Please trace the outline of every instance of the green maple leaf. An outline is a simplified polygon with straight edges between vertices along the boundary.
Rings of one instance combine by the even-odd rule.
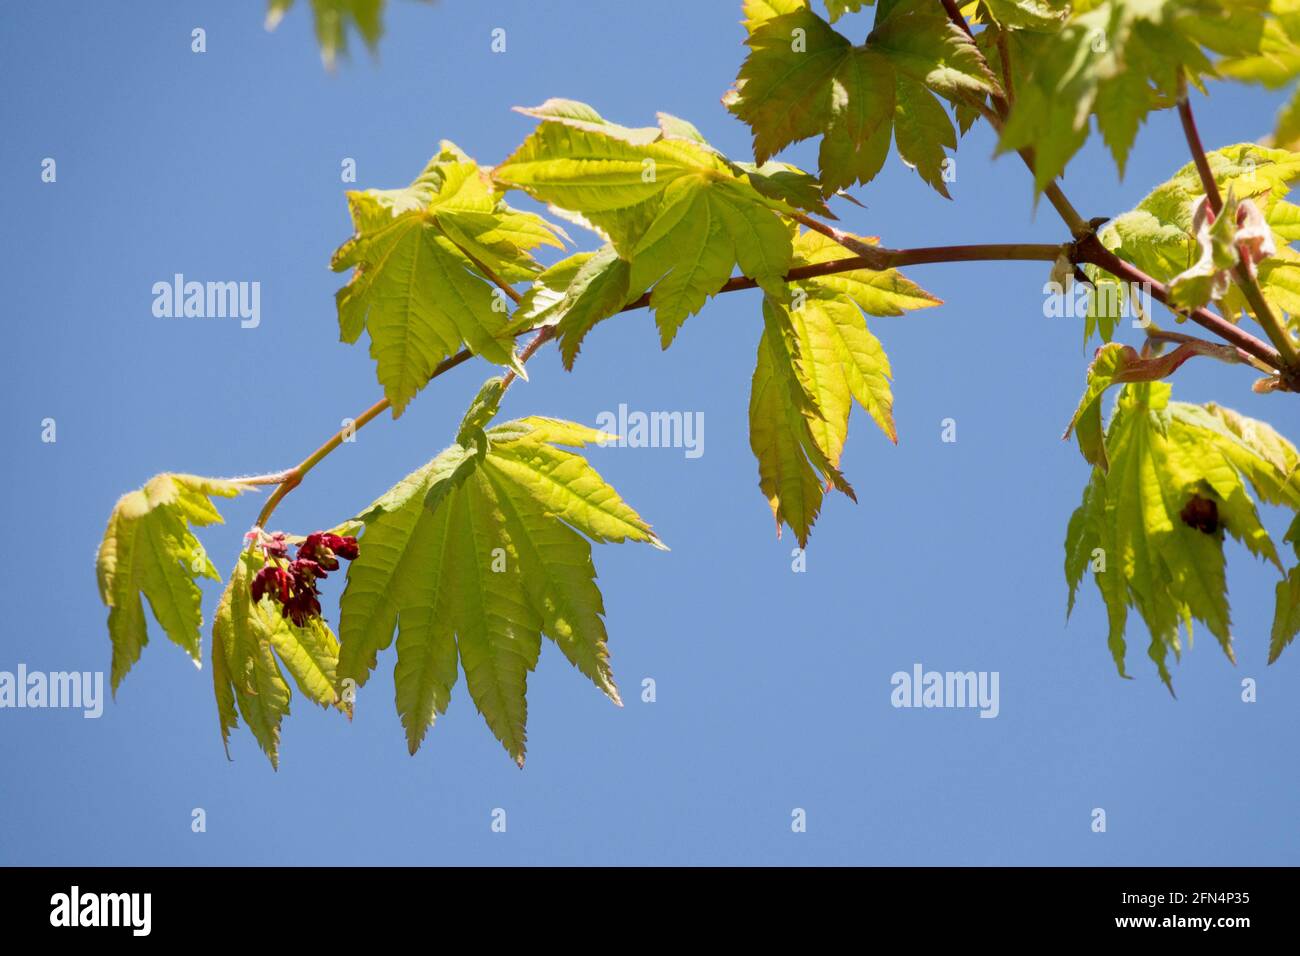
[[[383,33],[382,19],[384,0],[309,0],[313,15],[315,32],[322,59],[327,68],[332,69],[338,57],[347,55],[349,32],[356,31],[373,54]],[[295,0],[269,0],[265,28],[273,31],[293,5]]]
[[[1300,236],[1300,208],[1286,199],[1292,185],[1300,175],[1300,153],[1240,143],[1207,153],[1207,159],[1222,195],[1255,203],[1272,233],[1276,254],[1258,264],[1257,278],[1265,297],[1275,309],[1292,315],[1300,311],[1300,255],[1288,245]],[[1196,267],[1202,255],[1193,228],[1193,207],[1205,194],[1195,165],[1189,163],[1168,181],[1153,189],[1134,209],[1115,218],[1097,235],[1106,247],[1166,285],[1185,278],[1176,296],[1186,304],[1199,304],[1208,296],[1209,282],[1196,283]],[[1103,333],[1108,333],[1114,321],[1119,296],[1109,293],[1091,298],[1090,327],[1100,317]],[[1250,309],[1244,297],[1234,284],[1218,303],[1227,315],[1234,316]],[[1100,292],[1119,288],[1117,279],[1090,265],[1085,270]],[[1224,262],[1237,260],[1222,232],[1214,243]],[[1224,227],[1231,227],[1232,218],[1220,216]]]
[[[820,511],[825,490],[835,485],[856,500],[852,489],[829,458],[823,443],[832,424],[825,420],[797,372],[798,336],[786,306],[765,296],[763,306],[764,330],[759,342],[755,371],[752,378],[749,411],[750,446],[759,463],[760,489],[768,500],[780,536],[782,524],[789,526],[803,548]]]
[[[1268,6],[1272,16],[1263,21],[1258,47],[1235,56],[1227,57],[1217,63],[1216,68],[1221,75],[1242,82],[1258,83],[1269,89],[1279,89],[1292,83],[1300,74],[1300,0],[1272,0]],[[1300,88],[1293,88],[1291,95],[1279,113],[1272,139],[1274,143],[1290,146],[1300,140]]]
[[[941,6],[916,0],[880,6],[875,27],[864,44],[854,45],[801,1],[746,6],[750,53],[742,66],[733,91],[724,99],[729,108],[753,129],[755,158],[761,163],[792,143],[821,135],[819,165],[822,190],[827,196],[848,185],[872,181],[884,164],[892,135],[901,157],[942,195],[949,196],[944,181],[946,149],[956,149],[956,133],[935,92],[956,102],[1002,92],[970,38],[947,18]]]
[[[555,446],[580,446],[612,437],[572,423],[533,417],[485,428],[502,394],[498,380],[487,384],[461,426],[457,442],[382,496],[361,517],[365,527],[341,603],[342,650],[338,675],[363,684],[397,629],[396,704],[413,754],[437,716],[446,710],[460,665],[476,707],[510,755],[522,766],[526,741],[526,678],[537,662],[542,634],[552,639],[572,663],[616,703],[620,702],[609,665],[603,611],[588,541],[640,541],[663,547],[654,533],[582,457]]]
[[[598,323],[618,313],[629,303],[629,263],[619,255],[610,243],[593,253],[578,253],[561,261],[539,275],[522,302],[516,316],[528,329],[554,325],[565,369],[571,370],[585,335]]]
[[[825,202],[820,185],[815,177],[790,164],[771,160],[761,164],[742,162],[732,162],[733,168],[747,176],[750,184],[762,195],[792,207],[809,211],[826,218],[837,219]]]
[[[556,229],[534,214],[517,211],[505,204],[476,164],[446,140],[415,182],[403,189],[354,191],[347,194],[356,234],[336,251],[330,264],[336,272],[354,268],[352,279],[336,295],[342,340],[354,343],[365,329],[369,334],[378,377],[397,417],[441,362],[465,347],[492,362],[517,368],[506,298],[496,284],[531,280],[540,269],[530,251],[544,243],[562,248]]]
[[[1234,658],[1222,543],[1226,532],[1254,553],[1281,568],[1271,540],[1261,524],[1248,485],[1262,501],[1300,510],[1300,479],[1295,448],[1268,426],[1214,405],[1201,406],[1169,401],[1170,385],[1160,382],[1125,384],[1103,442],[1109,470],[1095,466],[1080,506],[1070,519],[1065,548],[1071,610],[1079,583],[1090,566],[1107,607],[1109,626],[1108,643],[1120,674],[1125,676],[1125,630],[1128,608],[1137,609],[1152,636],[1148,651],[1166,685],[1173,689],[1166,656],[1181,653],[1180,624],[1190,637],[1193,620],[1204,622],[1229,658]]]
[[[213,627],[212,666],[220,729],[228,757],[230,734],[241,716],[274,767],[278,768],[281,724],[289,709],[292,694],[280,664],[286,669],[303,696],[324,707],[336,707],[351,717],[351,704],[340,695],[336,672],[340,645],[329,627],[321,618],[313,618],[301,627],[286,619],[267,597],[254,604],[249,590],[254,576],[265,565],[262,556],[247,551],[240,556],[219,603]]]
[[[1021,64],[1024,73],[1016,85],[1015,101],[999,142],[999,152],[1031,146],[1036,154],[1035,187],[1040,191],[1061,172],[1087,139],[1092,115],[1122,174],[1128,154],[1142,122],[1151,110],[1172,105],[1179,93],[1180,76],[1202,88],[1202,77],[1215,75],[1211,53],[1239,56],[1258,50],[1266,0],[1109,0],[1077,5],[1060,28],[1032,48],[1033,60]]]
[[[982,4],[970,4],[962,9],[969,21],[988,23],[988,28],[977,32],[975,42],[991,72],[1005,81],[1009,74],[1011,89],[1016,90],[1029,82],[1029,68],[1038,58],[1043,47],[1060,28],[1069,8],[1065,5],[1057,6],[1054,16],[1035,16],[1028,13],[1018,17],[1002,19],[987,13],[990,8]],[[954,103],[954,113],[960,133],[964,135],[983,114],[978,104],[969,100]],[[1015,3],[1017,11],[1039,6],[1050,8],[1049,4],[1040,5],[1028,0],[1026,4]]]
[[[1109,387],[1119,383],[1121,374],[1138,362],[1138,353],[1132,347],[1110,343],[1098,350],[1088,370],[1086,388],[1064,437],[1068,438],[1072,430],[1075,434],[1082,454],[1086,461],[1105,470],[1109,468],[1105,450],[1101,406],[1102,396]]]
[[[1273,663],[1300,632],[1300,562],[1276,586],[1275,616],[1272,627],[1268,663]],[[1297,558],[1300,558],[1300,514],[1288,529],[1285,540],[1293,545]]]
[[[108,627],[113,648],[110,681],[114,693],[147,644],[147,625],[142,597],[148,601],[154,617],[169,639],[187,651],[199,667],[202,619],[200,590],[196,583],[199,576],[219,581],[220,577],[190,528],[223,522],[211,501],[212,496],[231,497],[252,488],[239,482],[167,473],[153,477],[143,488],[123,496],[113,509],[97,555],[97,576],[101,600],[109,608]]]
[[[778,290],[792,258],[789,231],[780,214],[790,207],[758,190],[747,174],[684,129],[681,121],[660,115],[661,128],[634,130],[608,123],[586,105],[554,99],[540,107],[521,111],[544,121],[510,158],[492,171],[495,180],[576,214],[608,238],[616,254],[628,263],[627,298],[634,298],[653,286],[650,303],[666,349],[687,317],[698,312],[731,276],[734,266],[769,289]],[[617,298],[612,285],[606,289],[610,302]]]
[[[759,463],[760,489],[768,500],[779,532],[785,523],[805,547],[826,491],[834,486],[853,498],[855,494],[838,469],[854,401],[866,411],[891,441],[898,442],[892,411],[891,367],[884,349],[864,323],[863,314],[892,316],[941,303],[895,270],[876,271],[861,269],[791,283],[791,306],[767,296],[763,304],[764,327],[751,386],[749,443]],[[795,264],[807,265],[843,258],[842,246],[811,230],[795,238]]]
[[[1101,416],[1101,399],[1106,390],[1114,385],[1135,382],[1147,382],[1167,378],[1194,354],[1212,354],[1235,361],[1236,356],[1231,347],[1202,343],[1184,344],[1172,352],[1163,355],[1145,356],[1129,346],[1116,343],[1109,343],[1098,349],[1088,369],[1085,392],[1063,436],[1067,440],[1073,430],[1076,434],[1081,452],[1086,461],[1104,470],[1109,468],[1104,441]]]

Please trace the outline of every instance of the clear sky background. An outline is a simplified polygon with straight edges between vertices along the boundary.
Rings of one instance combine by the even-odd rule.
[[[209,677],[158,632],[99,721],[64,710],[0,710],[0,863],[87,864],[1293,864],[1299,862],[1300,648],[1265,666],[1275,573],[1229,544],[1229,578],[1240,662],[1234,669],[1206,634],[1175,669],[1176,701],[1159,684],[1133,614],[1129,682],[1118,678],[1106,648],[1103,606],[1090,580],[1067,628],[1061,541],[1089,472],[1074,446],[1059,439],[1082,388],[1086,357],[1079,321],[1042,317],[1046,263],[918,266],[907,274],[947,301],[942,308],[872,322],[896,369],[896,449],[856,410],[843,464],[861,499],[828,498],[802,573],[790,572],[792,538],[776,539],[748,444],[746,405],[760,323],[758,293],[724,295],[691,320],[666,354],[645,311],[605,323],[590,336],[571,375],[546,351],[507,398],[504,415],[547,414],[589,423],[616,407],[705,413],[705,455],[689,461],[681,449],[594,449],[592,461],[673,547],[596,546],[616,673],[628,704],[617,710],[548,644],[530,684],[529,759],[522,773],[494,741],[459,682],[450,708],[412,759],[393,708],[390,648],[348,722],[295,696],[275,774],[242,726],[224,758]],[[355,158],[360,188],[404,186],[446,137],[486,164],[502,160],[534,124],[509,109],[558,95],[588,101],[618,123],[649,125],[658,109],[690,119],[732,157],[748,158],[749,132],[720,105],[744,55],[737,0],[392,3],[377,61],[359,46],[332,76],[323,70],[303,3],[270,35],[257,1],[5,4],[0,20],[0,250],[6,269],[1,486],[6,507],[0,670],[108,670],[109,640],[92,573],[94,553],[116,497],[164,470],[228,476],[287,468],[380,394],[366,346],[338,343],[329,253],[350,234],[339,163]],[[882,175],[839,209],[846,227],[899,247],[978,241],[1059,241],[1066,233],[1045,202],[1035,213],[1027,172],[980,128],[962,140],[951,203],[891,156]],[[276,514],[299,533],[346,519],[445,445],[487,367],[475,363],[434,382],[398,422],[382,418],[324,463]],[[1085,216],[1120,214],[1187,160],[1174,114],[1147,124],[1122,182],[1096,140],[1070,165],[1063,186]],[[179,272],[196,280],[260,281],[262,325],[153,317],[151,284]],[[920,662],[928,669],[999,671],[1002,713],[891,708],[890,675]],[[1300,405],[1250,393],[1251,372],[1196,360],[1177,373],[1174,398],[1220,401],[1300,439]],[[1221,84],[1198,114],[1209,147],[1256,138],[1271,128],[1279,97]],[[221,502],[228,523],[201,536],[224,574],[260,503]],[[870,29],[869,13],[840,23],[857,40]],[[58,183],[40,182],[42,158],[57,159]],[[1242,678],[1258,680],[1258,703],[1241,703]],[[190,52],[192,28],[207,29],[207,53]],[[331,580],[325,614],[336,622],[339,581]],[[788,158],[814,167],[816,146],[803,145]],[[490,832],[492,809],[507,810],[507,833]],[[957,419],[958,442],[939,441],[945,417]],[[657,681],[657,703],[639,701],[644,677]],[[794,807],[807,810],[807,833],[790,832]],[[40,442],[45,417],[57,419],[57,443]],[[490,52],[493,28],[506,29],[507,52]],[[192,809],[206,810],[207,833],[191,833]],[[205,619],[211,620],[219,588],[205,584]],[[1090,831],[1095,807],[1108,813],[1107,833]]]

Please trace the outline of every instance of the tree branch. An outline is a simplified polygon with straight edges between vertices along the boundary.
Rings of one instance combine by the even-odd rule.
[[[795,267],[785,277],[787,281],[797,281],[862,269],[878,271],[905,265],[965,261],[1009,260],[1030,261],[1052,261],[1063,251],[1061,245],[1022,243],[962,245],[893,250],[875,246],[810,219],[806,223],[834,239],[837,234],[864,251],[862,255]],[[340,430],[298,465],[286,471],[242,480],[248,484],[278,484],[259,514],[255,526],[265,528],[277,506],[319,462],[340,446],[349,435],[355,433],[391,406],[385,397],[358,415],[351,427]],[[524,364],[556,334],[553,326],[540,329],[520,354],[520,364]],[[464,349],[437,365],[425,384],[471,359],[474,353]],[[758,283],[749,277],[735,276],[725,283],[718,294],[756,288]],[[651,293],[646,293],[619,309],[619,314],[648,307]],[[505,377],[507,388],[517,376],[512,369]],[[517,334],[522,335],[532,330],[526,329]]]
[[[1242,329],[1204,308],[1185,312],[1173,304],[1167,287],[1107,249],[1095,235],[1089,235],[1075,244],[1076,261],[1097,265],[1118,278],[1140,285],[1150,290],[1152,297],[1163,303],[1177,314],[1183,315],[1275,369],[1283,369],[1282,357],[1266,343]]]
[[[1075,261],[1097,265],[1120,278],[1147,286],[1153,296],[1179,314],[1184,315],[1278,371],[1289,389],[1300,391],[1300,372],[1296,372],[1296,353],[1294,345],[1276,319],[1254,280],[1241,269],[1246,281],[1241,288],[1276,348],[1270,348],[1261,340],[1203,308],[1187,313],[1172,305],[1166,287],[1105,248],[1089,223],[1085,222],[1065,196],[1055,180],[1044,189],[1044,193],[1075,236]],[[1178,106],[1186,134],[1211,203],[1218,201],[1218,191],[1194,125],[1184,88]],[[990,95],[995,110],[981,111],[999,134],[1009,109],[1005,99]],[[949,19],[973,40],[974,35],[954,0],[941,0]],[[1019,153],[1031,172],[1035,172],[1035,157],[1031,149],[1019,149]]]

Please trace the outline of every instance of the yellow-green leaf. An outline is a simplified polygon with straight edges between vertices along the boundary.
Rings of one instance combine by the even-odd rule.
[[[1071,519],[1066,540],[1066,572],[1072,597],[1085,568],[1090,564],[1109,613],[1111,651],[1122,674],[1127,608],[1136,608],[1152,636],[1148,653],[1172,691],[1167,654],[1181,655],[1180,626],[1190,640],[1193,620],[1203,621],[1230,659],[1234,658],[1222,543],[1227,534],[1279,567],[1276,551],[1260,521],[1248,488],[1267,501],[1300,509],[1300,474],[1295,470],[1296,450],[1272,429],[1221,408],[1169,401],[1170,386],[1162,381],[1125,385],[1104,440],[1111,469],[1095,467],[1081,506]]]
[[[395,190],[368,190],[347,195],[356,233],[335,252],[331,266],[336,272],[354,268],[352,279],[336,295],[342,339],[353,343],[367,330],[378,378],[397,416],[429,379],[440,363],[464,347],[492,362],[517,368],[510,328],[509,300],[497,284],[531,280],[539,270],[530,252],[541,244],[562,245],[553,228],[540,218],[508,207],[479,168],[452,144],[444,141],[439,152],[410,186]]]
[[[581,425],[544,418],[527,418],[481,430],[480,416],[474,416],[484,444],[454,445],[380,498],[365,514],[358,558],[351,563],[341,606],[342,650],[338,674],[363,684],[397,629],[397,707],[413,754],[439,713],[445,712],[460,664],[472,699],[497,739],[521,766],[526,748],[526,680],[536,663],[543,633],[557,643],[567,658],[617,703],[618,696],[609,667],[603,613],[588,541],[640,541],[663,547],[649,527],[580,456],[555,448],[555,444],[582,445],[611,437]],[[462,428],[463,440],[474,430]]]
[[[201,593],[196,582],[200,576],[220,581],[220,577],[190,528],[222,522],[221,517],[211,502],[211,496],[232,497],[251,488],[241,483],[182,474],[160,474],[142,488],[123,496],[112,511],[97,557],[97,576],[101,600],[109,608],[108,627],[113,647],[110,684],[114,692],[140,655],[148,639],[143,599],[147,599],[154,616],[170,640],[187,650],[197,667],[200,661]]]

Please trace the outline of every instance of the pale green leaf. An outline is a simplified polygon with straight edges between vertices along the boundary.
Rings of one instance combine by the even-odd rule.
[[[839,326],[833,304],[812,299],[795,315],[781,302],[766,295],[763,304],[764,330],[759,343],[749,405],[750,443],[759,465],[760,489],[769,502],[780,535],[782,523],[790,527],[802,548],[819,513],[825,488],[835,487],[857,500],[851,487],[839,471],[838,463],[847,429],[850,394],[857,390],[878,411],[888,415],[888,363],[874,339],[858,337],[855,329]],[[858,349],[851,359],[862,364],[853,370],[832,366],[841,354]],[[839,313],[838,320],[849,327],[854,320]],[[852,310],[852,304],[837,303]]]
[[[177,474],[160,474],[143,487],[120,498],[109,519],[97,557],[97,576],[101,600],[109,608],[108,625],[113,648],[109,683],[114,692],[142,652],[148,638],[143,599],[148,601],[154,617],[169,639],[187,651],[198,667],[200,661],[201,593],[195,581],[201,576],[220,581],[219,575],[190,528],[218,523],[223,519],[209,500],[214,496],[231,497],[252,488],[239,482]]]
[[[461,439],[481,436],[483,444],[453,446],[393,488],[361,516],[366,524],[342,599],[340,677],[364,683],[397,628],[396,704],[413,754],[438,714],[445,712],[460,664],[472,699],[496,737],[521,766],[526,748],[526,680],[537,661],[543,633],[557,643],[570,661],[617,703],[618,696],[609,667],[603,613],[588,541],[636,540],[662,546],[651,530],[582,457],[554,447],[599,442],[611,437],[578,424],[532,417],[483,429],[500,393],[489,382],[462,424]]]
[[[941,171],[947,149],[957,145],[950,121],[930,90],[957,101],[1001,91],[972,40],[947,19],[941,5],[905,0],[879,9],[876,27],[862,45],[854,45],[804,4],[748,19],[750,52],[725,103],[753,130],[755,155],[760,164],[791,143],[822,135],[819,162],[823,193],[829,195],[849,184],[873,180],[885,161],[892,132],[902,156],[934,187],[947,196]]]
[[[222,738],[229,756],[229,736],[240,714],[273,766],[278,768],[281,724],[289,713],[291,694],[281,663],[304,697],[324,707],[334,707],[351,717],[352,705],[340,695],[338,677],[339,642],[323,619],[311,618],[302,626],[292,623],[268,598],[255,605],[249,588],[266,561],[258,552],[243,552],[236,564],[214,618],[212,655],[215,693]]]
[[[515,367],[514,344],[510,332],[509,301],[496,283],[531,279],[539,270],[530,252],[541,244],[561,245],[554,229],[538,217],[509,208],[495,192],[488,179],[452,144],[445,142],[421,175],[405,189],[348,193],[356,234],[336,251],[331,264],[335,272],[354,268],[353,279],[336,293],[342,339],[352,343],[368,330],[378,378],[397,416],[427,382],[439,364],[465,347],[492,362]]]
[[[1040,34],[1042,40],[1017,50],[1019,61],[1015,101],[1000,140],[999,150],[1032,148],[1035,154],[1035,187],[1040,191],[1060,173],[1089,136],[1090,116],[1097,115],[1100,130],[1122,172],[1139,127],[1151,110],[1170,105],[1180,93],[1180,76],[1199,86],[1203,77],[1214,75],[1211,53],[1239,56],[1259,48],[1266,0],[1105,0],[1074,5],[1059,30]]]
[[[613,249],[579,265],[570,281],[580,280],[568,302],[574,314],[561,328],[566,363],[571,364],[583,334],[593,325],[648,289],[663,345],[668,347],[682,324],[728,281],[735,266],[765,287],[775,289],[790,266],[790,234],[779,213],[788,207],[755,188],[758,178],[733,165],[693,135],[665,137],[646,142],[606,131],[590,107],[575,121],[576,103],[562,115],[551,109],[541,116],[545,121],[509,159],[493,171],[498,182],[524,190],[537,199],[578,213],[610,237]],[[681,134],[681,120],[669,127]],[[536,312],[536,298],[528,307]]]
[[[281,724],[289,709],[291,693],[271,649],[270,637],[275,625],[273,615],[251,601],[250,588],[253,577],[263,564],[255,555],[244,553],[238,560],[219,603],[213,627],[214,677],[218,670],[214,661],[224,656],[224,666],[220,669],[230,683],[216,688],[219,718],[223,740],[229,755],[229,733],[236,725],[235,710],[229,705],[233,698],[239,713],[273,766],[278,769]]]
[[[1093,573],[1108,610],[1111,649],[1123,674],[1123,633],[1128,607],[1137,609],[1152,636],[1148,652],[1166,683],[1172,685],[1166,657],[1181,654],[1180,624],[1190,640],[1192,621],[1203,621],[1230,659],[1234,657],[1222,546],[1225,534],[1235,537],[1257,555],[1277,564],[1277,553],[1262,526],[1247,486],[1264,500],[1296,508],[1300,501],[1295,448],[1269,427],[1220,408],[1169,401],[1170,386],[1161,382],[1125,384],[1104,440],[1110,471],[1095,466],[1083,503],[1071,519],[1066,544],[1066,576],[1071,589],[1070,607],[1085,566],[1100,557]]]
[[[373,55],[383,32],[382,19],[384,0],[308,0],[313,16],[315,34],[325,66],[332,69],[340,56],[346,57],[348,52],[348,37],[353,32],[358,33]],[[294,4],[294,0],[269,0],[265,24],[267,30],[274,30]]]

